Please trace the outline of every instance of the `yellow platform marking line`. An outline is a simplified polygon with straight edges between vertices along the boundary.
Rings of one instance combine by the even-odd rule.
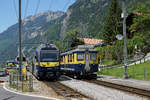
[[[40,96],[38,95],[26,94],[22,92],[21,94],[21,92],[17,92],[10,90],[6,87],[6,82],[5,84],[4,82],[3,87],[6,91],[14,93],[20,95],[28,96],[33,97],[42,98],[54,100],[61,100],[59,99],[58,99],[50,97]]]

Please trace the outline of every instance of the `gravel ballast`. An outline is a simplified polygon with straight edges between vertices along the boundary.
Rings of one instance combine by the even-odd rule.
[[[96,100],[149,100],[146,98],[142,97],[132,94],[127,93],[122,91],[120,91],[113,89],[101,86],[95,84],[82,81],[73,79],[71,80],[62,81],[60,82],[78,91],[79,92],[80,92]]]

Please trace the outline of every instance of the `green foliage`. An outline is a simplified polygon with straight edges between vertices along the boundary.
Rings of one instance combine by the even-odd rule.
[[[48,41],[57,40],[59,39],[59,36],[61,28],[61,23],[58,21],[57,21],[51,25],[50,26],[46,32],[45,33],[43,37],[41,37],[45,40],[46,38],[48,43]],[[42,39],[42,41],[43,41],[43,40]]]
[[[79,30],[75,29],[71,31],[66,33],[65,37],[64,38],[65,46],[66,48],[70,48],[75,47],[75,46],[84,44],[84,42],[80,40],[80,37],[82,37],[82,34]]]
[[[136,33],[134,34],[135,36],[133,38],[134,44],[135,44],[140,48],[142,48],[142,50],[145,54],[150,51],[148,50],[150,45],[150,27],[149,29],[150,23],[150,16],[149,12],[150,14],[150,9],[143,3],[139,3],[136,10],[135,10],[137,13],[137,15],[134,19],[134,24],[131,25],[130,30],[136,30]]]
[[[110,44],[116,40],[116,35],[118,34],[122,34],[122,30],[121,17],[121,11],[122,13],[121,9],[120,4],[119,6],[118,0],[112,0],[110,8],[109,7],[108,12],[106,17],[106,21],[104,23],[102,32],[104,37],[104,40],[106,44]]]
[[[116,63],[116,60],[107,60],[105,58],[102,62],[103,65],[112,65]]]
[[[103,47],[98,47],[97,49],[100,55],[104,56],[104,59],[107,60],[115,60],[118,62],[116,63],[121,63],[123,60],[123,47],[124,43],[123,45],[123,39],[122,41],[118,40],[116,41],[115,41],[113,45],[107,45]],[[133,55],[135,44],[133,39],[128,39],[127,43],[127,47],[128,55]]]
[[[150,31],[149,27],[150,23],[150,16],[149,12],[150,14],[150,9],[147,8],[145,4],[141,3],[139,3],[137,9],[135,10],[137,14],[137,15],[134,19],[134,23],[131,27],[130,30],[134,30],[138,31],[139,34],[144,34],[148,31]]]
[[[61,52],[64,51],[64,48],[60,41],[54,41],[54,44],[58,47]]]
[[[98,50],[99,55],[104,56],[105,54],[105,52],[104,47],[97,47],[97,52]]]
[[[71,14],[68,21],[67,26],[67,31],[70,31],[74,29],[78,29],[83,33],[84,33],[86,37],[95,37],[93,38],[97,37],[101,38],[103,36],[99,34],[101,30],[102,23],[105,18],[104,16],[106,12],[105,12],[108,7],[108,5],[110,1],[111,0],[103,0],[105,1],[99,0],[77,0],[72,6],[71,5],[69,9],[71,12]]]

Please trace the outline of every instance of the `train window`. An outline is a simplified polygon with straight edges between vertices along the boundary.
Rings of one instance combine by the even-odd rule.
[[[80,61],[84,60],[84,54],[82,53],[78,53],[77,56],[77,60]]]
[[[65,63],[65,57],[63,55],[63,63]]]
[[[70,58],[68,54],[67,58],[68,56],[68,62],[70,62]]]
[[[60,61],[63,62],[63,57],[60,57]]]
[[[90,56],[90,60],[92,61],[96,61],[96,53],[91,53]]]
[[[70,55],[70,62],[72,62],[72,55]]]
[[[65,61],[64,61],[66,65],[67,61],[67,56],[65,56]]]

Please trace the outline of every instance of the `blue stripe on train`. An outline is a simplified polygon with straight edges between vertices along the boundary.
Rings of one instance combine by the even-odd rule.
[[[86,66],[83,64],[71,64],[67,65],[61,65],[60,68],[62,71],[66,71],[75,72],[85,72],[84,67]],[[98,64],[91,64],[90,67],[90,72],[97,72],[98,70]]]

